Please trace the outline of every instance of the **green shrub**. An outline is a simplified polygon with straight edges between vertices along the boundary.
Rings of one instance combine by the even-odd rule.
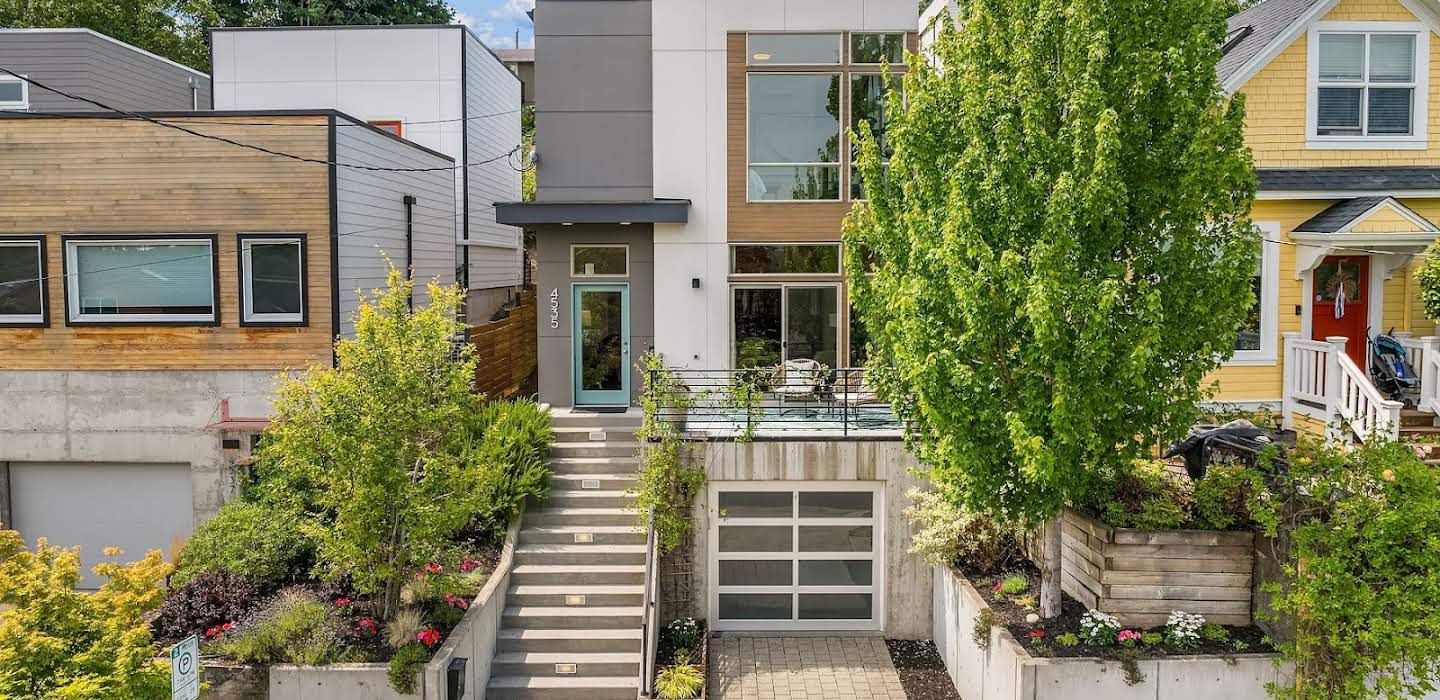
[[[430,658],[430,651],[419,642],[411,641],[398,649],[390,661],[387,671],[387,676],[390,687],[398,693],[409,695],[415,693],[418,671]]]
[[[1103,521],[1112,527],[1162,531],[1181,529],[1190,522],[1189,510],[1194,498],[1180,478],[1169,473],[1163,464],[1147,461],[1138,461],[1115,479],[1112,487],[1102,494],[1096,510]]]
[[[1141,636],[1141,643],[1146,646],[1155,646],[1164,642],[1164,635],[1159,632],[1144,632]]]
[[[1418,288],[1418,294],[1423,304],[1426,317],[1432,321],[1440,320],[1440,262],[1436,262],[1440,254],[1440,243],[1432,243],[1423,258],[1424,263],[1415,268],[1414,273]]]
[[[704,686],[705,678],[699,667],[690,662],[689,657],[678,653],[675,664],[661,669],[657,675],[655,684],[658,696],[663,700],[680,700],[698,697]]]
[[[1056,643],[1063,647],[1076,647],[1079,643],[1079,637],[1073,633],[1062,633],[1055,638]]]
[[[1008,596],[1023,593],[1029,589],[1029,582],[1027,577],[1021,574],[1012,574],[1005,577],[1000,584],[1000,592]]]
[[[1215,624],[1205,624],[1200,631],[1200,636],[1207,641],[1216,642],[1223,642],[1229,640],[1230,634],[1228,630],[1222,626]]]
[[[256,614],[214,645],[215,650],[245,663],[291,663],[303,665],[322,665],[339,661],[344,655],[347,630],[335,607],[314,593],[303,589],[288,589],[281,592]]]
[[[641,399],[644,421],[636,436],[641,442],[640,465],[636,475],[635,504],[639,527],[654,530],[661,554],[673,551],[688,539],[694,523],[692,507],[695,496],[703,490],[706,482],[705,470],[688,457],[680,430],[673,418],[684,415],[695,403],[686,383],[665,365],[663,356],[650,351],[642,357],[639,366],[643,372],[645,387]],[[653,511],[653,523],[648,519]]]
[[[1251,520],[1249,503],[1254,493],[1263,488],[1263,483],[1258,472],[1240,465],[1212,465],[1207,470],[1206,476],[1194,484],[1195,513],[1195,528],[1210,530],[1226,530],[1248,526]]]
[[[522,511],[527,500],[543,501],[549,494],[551,473],[547,458],[549,445],[553,437],[550,416],[533,399],[513,402],[492,402],[485,405],[476,416],[480,438],[466,458],[483,469],[479,487],[484,495],[478,502],[480,509],[471,525],[490,541],[501,540],[511,521]]]
[[[316,543],[305,534],[301,518],[291,511],[254,502],[234,501],[222,507],[216,516],[199,526],[181,551],[177,569],[170,582],[173,588],[183,586],[200,573],[223,571],[238,574],[269,588],[292,582],[309,572],[315,561]]]
[[[1004,526],[989,516],[971,511],[959,505],[939,491],[922,491],[914,488],[908,495],[913,503],[905,512],[909,519],[920,528],[912,540],[910,552],[921,555],[926,562],[934,566],[950,567],[959,559],[980,571],[993,572],[1002,567],[1018,555],[1015,530]]]

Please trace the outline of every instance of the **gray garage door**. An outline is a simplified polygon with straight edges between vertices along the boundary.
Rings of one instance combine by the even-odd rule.
[[[10,463],[12,517],[16,528],[32,544],[37,537],[45,537],[54,545],[79,546],[85,575],[80,587],[90,589],[102,582],[88,572],[90,568],[104,558],[103,549],[116,546],[124,550],[123,560],[141,559],[148,550],[159,549],[168,555],[192,530],[192,489],[188,464]]]

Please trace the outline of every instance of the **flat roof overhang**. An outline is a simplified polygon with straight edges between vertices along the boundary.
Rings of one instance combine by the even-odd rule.
[[[497,223],[520,226],[544,224],[620,224],[643,223],[686,223],[691,202],[687,199],[651,199],[645,200],[601,202],[557,201],[531,202],[499,202],[495,204]]]

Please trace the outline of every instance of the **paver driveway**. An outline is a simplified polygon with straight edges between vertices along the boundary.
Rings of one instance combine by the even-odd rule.
[[[781,637],[772,638],[720,637],[709,640],[709,699],[714,700],[904,700],[905,694],[883,639],[864,637]]]

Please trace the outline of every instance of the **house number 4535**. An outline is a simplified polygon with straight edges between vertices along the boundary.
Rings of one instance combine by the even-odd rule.
[[[559,292],[558,288],[553,288],[549,295],[550,303],[550,327],[553,329],[558,329],[560,325],[559,298]]]

